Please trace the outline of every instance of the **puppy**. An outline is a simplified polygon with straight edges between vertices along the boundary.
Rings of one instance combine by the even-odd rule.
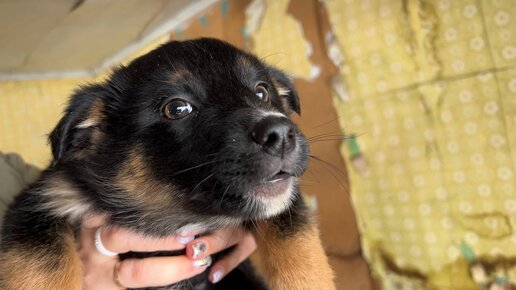
[[[298,179],[307,167],[308,143],[289,116],[293,112],[300,113],[299,101],[291,81],[282,72],[265,64],[257,58],[222,41],[211,39],[199,39],[190,41],[168,43],[116,70],[106,82],[79,88],[72,97],[64,115],[50,136],[54,160],[38,181],[18,196],[8,210],[2,231],[0,266],[0,289],[54,289],[81,289],[81,264],[75,249],[78,229],[82,218],[89,213],[100,213],[109,215],[109,224],[129,228],[150,236],[161,237],[175,234],[186,225],[200,232],[207,233],[221,227],[243,225],[256,232],[265,272],[265,280],[270,289],[333,289],[332,274],[321,246],[317,229],[308,214],[299,192]],[[190,281],[158,289],[213,289],[264,289],[243,264],[238,278],[230,275],[221,284],[211,285],[203,274]]]

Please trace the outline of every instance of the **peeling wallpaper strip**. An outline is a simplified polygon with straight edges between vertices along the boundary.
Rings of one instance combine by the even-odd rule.
[[[298,20],[287,13],[287,10],[290,0],[263,0],[265,11],[262,17],[254,15],[251,17],[261,18],[261,23],[255,34],[252,35],[253,45],[253,51],[267,62],[284,70],[288,73],[294,76],[306,79],[313,79],[319,76],[320,72],[318,67],[314,66],[309,60],[311,53],[311,45],[304,37],[302,27]],[[250,11],[250,13],[261,13],[260,8],[255,11]]]

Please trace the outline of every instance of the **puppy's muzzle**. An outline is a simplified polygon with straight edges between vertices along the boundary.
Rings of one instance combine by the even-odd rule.
[[[251,135],[254,142],[261,146],[264,151],[273,156],[283,158],[287,154],[293,151],[296,146],[296,129],[291,121],[284,117],[269,116],[261,120],[255,124],[252,130]]]

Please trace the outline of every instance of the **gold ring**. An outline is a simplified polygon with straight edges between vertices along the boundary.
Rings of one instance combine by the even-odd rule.
[[[117,261],[114,267],[113,274],[113,280],[116,286],[122,289],[126,289],[126,287],[121,284],[119,278],[119,273],[121,261]]]

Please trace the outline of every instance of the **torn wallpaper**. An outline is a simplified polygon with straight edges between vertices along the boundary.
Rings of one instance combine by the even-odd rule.
[[[342,126],[348,134],[355,134],[358,147],[368,166],[365,170],[350,169],[353,199],[362,233],[363,247],[375,273],[380,279],[385,289],[512,289],[516,283],[516,197],[516,37],[516,6],[510,1],[497,0],[465,1],[438,0],[432,1],[396,1],[326,0],[326,5],[336,37],[346,58],[339,67],[349,99],[335,98]],[[343,142],[342,154],[351,159],[350,145]]]

